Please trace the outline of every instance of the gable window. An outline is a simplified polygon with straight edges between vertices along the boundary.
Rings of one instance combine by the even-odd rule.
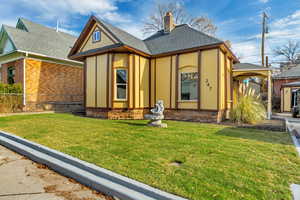
[[[198,72],[182,72],[180,75],[180,94],[181,100],[197,100],[198,98]]]
[[[14,84],[15,82],[15,67],[9,67],[7,71],[7,80],[8,84]]]
[[[97,30],[93,32],[93,42],[97,42],[101,40],[101,32],[98,30]]]
[[[125,69],[117,69],[116,72],[116,99],[119,100],[126,100],[127,98],[127,70]]]

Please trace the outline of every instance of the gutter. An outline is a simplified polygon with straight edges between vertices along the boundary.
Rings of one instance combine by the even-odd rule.
[[[23,53],[27,54],[28,56],[28,54],[42,57],[54,59],[63,61],[68,62],[74,63],[82,65],[84,64],[81,62],[67,59],[54,57],[53,56],[49,56],[42,54],[31,52],[30,51],[16,50],[16,52]]]
[[[28,52],[27,54],[26,52],[25,57],[23,60],[23,106],[26,106],[26,59],[28,56]]]

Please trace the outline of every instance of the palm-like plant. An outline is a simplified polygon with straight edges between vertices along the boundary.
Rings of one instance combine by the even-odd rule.
[[[243,84],[239,87],[239,88],[238,102],[237,103],[232,110],[230,114],[230,118],[233,122],[254,124],[266,118],[266,109],[261,100],[260,95],[255,93],[255,90]]]

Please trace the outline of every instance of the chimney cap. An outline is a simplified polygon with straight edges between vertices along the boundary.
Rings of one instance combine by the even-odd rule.
[[[167,11],[169,12],[166,12],[166,16],[172,16],[172,12],[171,11]]]

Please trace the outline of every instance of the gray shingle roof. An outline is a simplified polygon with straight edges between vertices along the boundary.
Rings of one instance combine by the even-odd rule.
[[[273,78],[277,79],[284,78],[296,78],[300,77],[300,65],[297,65],[297,66],[290,69],[282,72],[282,73],[275,76]]]
[[[258,70],[261,69],[269,69],[260,65],[257,65],[249,63],[238,63],[234,65],[233,68],[235,70],[240,70],[255,69],[253,70],[258,69]]]
[[[36,53],[38,54],[42,54],[47,56],[52,57],[63,59],[68,59],[68,54],[70,50],[74,44],[77,38],[69,34],[61,32],[56,32],[56,30],[37,24],[25,19],[21,18],[20,21],[24,24],[28,31],[28,32],[24,30],[4,25],[3,24],[3,28],[7,33],[17,49],[18,50]]]
[[[164,31],[160,31],[146,39],[144,41],[149,49],[153,55],[170,52],[180,50],[203,46],[221,43],[224,42],[216,38],[210,36],[192,28],[186,24],[182,25],[177,26],[169,33],[165,33]]]
[[[98,19],[99,21],[105,25],[105,27],[109,29],[122,43],[131,47],[135,48],[148,54],[150,54],[150,52],[147,47],[145,43],[141,40],[134,36],[104,21]]]
[[[144,40],[139,39],[136,37],[98,18],[96,19],[101,23],[119,39],[121,43],[129,46],[148,54],[153,55],[181,50],[197,47],[209,45],[222,43],[223,41],[196,30],[185,24],[177,26],[169,33],[165,33],[164,31],[159,31],[153,35]]]

